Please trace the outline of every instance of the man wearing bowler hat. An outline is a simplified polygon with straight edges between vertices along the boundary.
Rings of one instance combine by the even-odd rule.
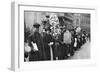
[[[45,54],[44,50],[43,39],[40,33],[39,34],[39,30],[40,24],[36,23],[33,25],[33,34],[31,36],[31,42],[36,45],[37,45],[37,49],[39,49],[35,51],[34,48],[35,50],[35,46],[33,44],[33,50],[34,50],[32,54],[31,52],[30,59],[28,60],[33,61],[38,61],[45,60]]]

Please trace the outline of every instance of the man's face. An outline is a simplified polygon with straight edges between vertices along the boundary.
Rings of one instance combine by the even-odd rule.
[[[36,28],[33,27],[32,30],[34,33],[36,30]]]

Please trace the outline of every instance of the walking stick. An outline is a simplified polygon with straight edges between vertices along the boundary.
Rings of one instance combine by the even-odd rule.
[[[53,59],[53,52],[52,48],[53,42],[51,42],[48,44],[50,48],[50,50],[51,62]]]

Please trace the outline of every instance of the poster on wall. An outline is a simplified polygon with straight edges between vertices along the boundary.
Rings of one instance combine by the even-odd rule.
[[[94,26],[95,22],[95,8],[83,8],[85,7],[80,8],[72,6],[61,7],[57,6],[43,6],[30,4],[20,3],[12,3],[12,33],[13,37],[12,46],[13,50],[12,48],[11,68],[16,71],[16,70],[31,69],[38,69],[39,67],[44,68],[51,66],[53,67],[55,65],[59,67],[61,65],[67,66],[72,65],[70,66],[77,65],[81,65],[94,63],[95,58],[94,49],[93,50],[91,46],[92,42],[92,34],[91,29],[93,24]]]

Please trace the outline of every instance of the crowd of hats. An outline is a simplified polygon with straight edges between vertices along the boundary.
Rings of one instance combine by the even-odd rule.
[[[74,33],[72,36],[72,42],[66,46],[70,47],[69,48],[69,54],[67,54],[67,57],[70,53],[70,56],[73,56],[76,51],[81,49],[82,46],[88,41],[90,41],[90,33],[84,32],[86,31],[81,31],[81,32],[77,34],[78,33]],[[74,29],[73,31],[75,32]]]
[[[88,41],[90,41],[90,33],[87,33],[86,30],[85,32],[83,28],[80,32],[79,29],[80,31],[80,28],[76,30],[76,28],[71,29],[67,29],[71,34],[72,35],[71,38],[71,43],[67,44],[65,43],[61,43],[63,42],[62,38],[63,40],[63,35],[62,36],[61,34],[64,34],[64,33],[66,29],[64,26],[65,25],[61,25],[59,26],[63,28],[58,28],[61,29],[61,30],[60,38],[58,36],[58,39],[54,39],[56,38],[53,39],[57,42],[55,43],[54,41],[54,45],[53,43],[54,47],[56,47],[57,49],[61,49],[59,50],[55,50],[57,51],[56,54],[55,59],[56,61],[56,56],[59,60],[62,59],[67,59],[74,55],[76,51],[81,49],[82,45],[83,45]],[[51,34],[51,28],[50,30],[51,25],[50,25],[49,21],[43,21],[43,25],[48,27],[45,28],[44,26],[45,32],[43,32],[49,34],[53,37],[52,33],[51,35],[50,32]],[[33,25],[33,27],[38,28],[40,27],[40,24],[36,23]],[[60,22],[61,19],[64,20],[61,18],[59,18],[59,22],[62,24],[64,24],[61,20]],[[27,54],[25,54],[25,57],[27,57]],[[48,18],[49,18],[49,16],[45,16]],[[49,33],[47,33],[48,32],[49,30]],[[27,41],[27,38],[25,38],[26,39]],[[24,36],[26,37],[26,35]],[[56,48],[52,48],[54,49]],[[59,53],[60,51],[60,55]],[[62,41],[59,41],[60,40]]]
[[[57,58],[58,57],[58,59],[65,59],[70,57],[74,55],[74,53],[78,50],[82,48],[80,47],[86,43],[86,42],[90,40],[90,33],[89,33],[83,29],[80,28],[82,27],[78,27],[74,28],[72,25],[71,29],[69,28],[70,29],[66,28],[68,26],[64,25],[64,22],[65,21],[60,21],[62,19],[64,18],[62,16],[61,19],[59,19],[60,22],[59,26],[60,24],[59,28],[60,27],[59,29],[62,31],[60,32],[61,34],[59,35],[63,37],[59,38],[58,38],[57,42],[59,40],[63,40],[56,43],[59,43],[57,46],[58,49],[62,49],[59,51],[57,50],[55,51],[58,51],[55,53],[57,54],[57,52],[59,52],[60,52],[61,55],[59,56],[56,55]],[[65,43],[61,43],[65,40],[62,39],[64,38],[63,35],[64,34],[67,29],[71,34],[72,35],[71,38],[71,43],[67,44]],[[51,33],[50,29],[50,25],[46,30],[46,31],[50,31]],[[43,23],[45,24],[48,22],[44,21]],[[65,51],[62,52],[63,49]],[[51,35],[53,36],[52,33]],[[62,23],[63,25],[61,25]]]
[[[56,48],[61,50],[57,51],[59,53],[60,51],[61,56],[60,54],[60,57],[58,53],[58,57],[56,54],[56,58],[57,56],[59,60],[62,59],[60,60],[65,59],[67,59],[74,55],[76,51],[80,50],[83,45],[88,41],[90,41],[90,34],[84,31],[80,31],[80,33],[76,33],[75,29],[71,30],[70,29],[70,33],[72,34],[71,40],[71,43],[68,44],[64,43],[60,42],[62,41],[56,41],[60,44],[57,45],[58,47]],[[62,38],[61,37],[61,39],[62,39]],[[63,50],[63,51],[62,52],[62,50]],[[55,46],[56,46],[56,45],[55,45]]]
[[[67,59],[74,55],[77,50],[80,50],[83,44],[84,45],[87,41],[90,41],[90,34],[84,31],[81,30],[78,34],[74,28],[73,30],[70,30],[71,35],[72,34],[72,37],[71,37],[72,39],[71,39],[71,43],[67,44],[66,43],[62,43],[62,41],[59,41],[55,39],[53,46],[54,45],[54,47],[56,47],[56,48],[54,48],[52,47],[52,49],[56,49],[56,51],[54,50],[53,51],[55,51],[55,53],[56,54],[54,60],[56,60],[57,57],[59,60],[64,60],[64,59]],[[36,23],[34,26],[35,27],[38,28],[40,25]],[[28,54],[26,52],[25,57],[28,57]],[[59,40],[61,40],[63,37],[62,38],[58,38]],[[47,33],[47,34],[50,34],[52,36],[50,33]],[[47,38],[50,39],[50,38]],[[55,42],[56,41],[56,43]],[[57,43],[59,43],[57,44]],[[59,49],[61,49],[59,50]],[[48,31],[48,30],[47,30]],[[46,32],[45,32],[46,33]],[[49,44],[49,43],[48,43]]]

